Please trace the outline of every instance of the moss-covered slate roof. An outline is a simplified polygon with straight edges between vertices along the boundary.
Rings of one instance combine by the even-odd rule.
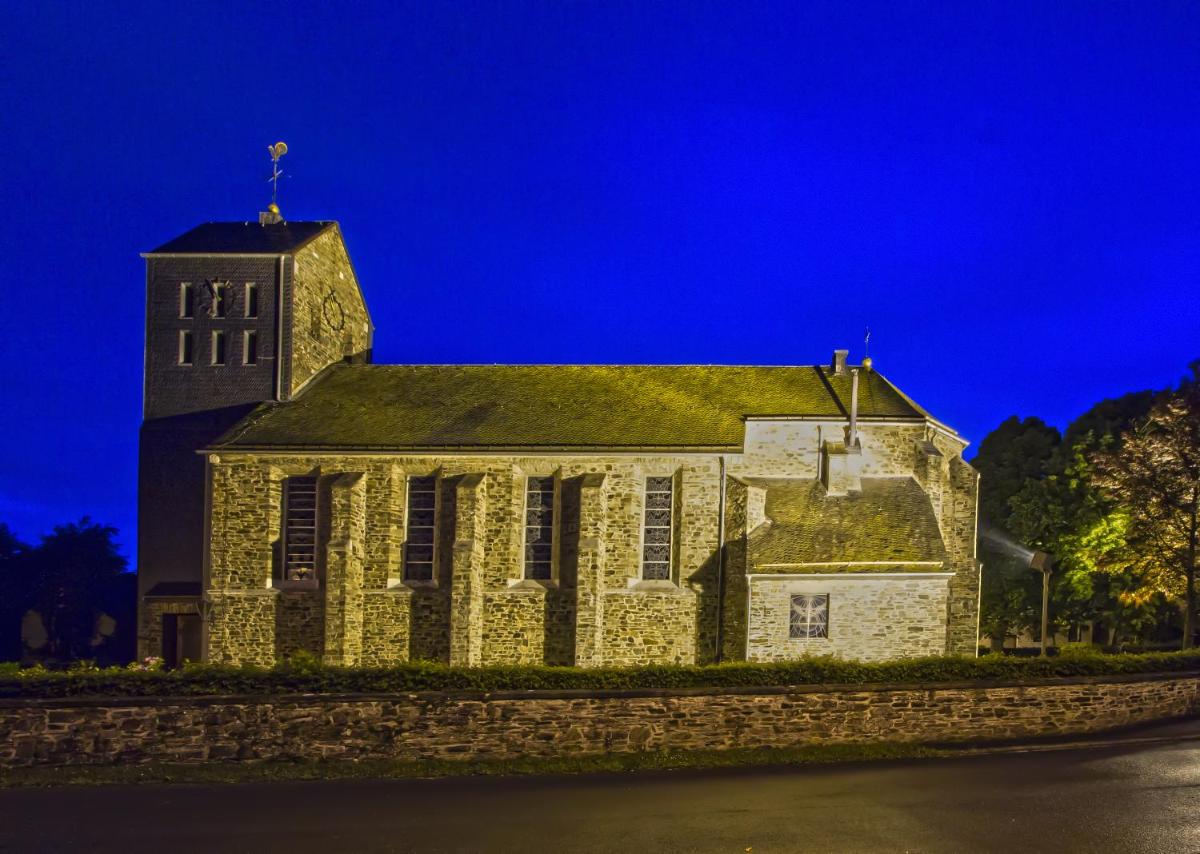
[[[290,403],[262,405],[216,444],[228,448],[297,448],[412,449],[464,447],[741,447],[744,416],[799,416],[845,418],[849,408],[849,377],[829,377],[820,367],[499,365],[475,366],[338,365],[328,369]],[[859,410],[860,418],[924,418],[923,414],[878,373],[861,372]]]
[[[767,488],[765,513],[771,522],[758,527],[749,537],[749,557],[756,571],[786,571],[769,565],[790,564],[864,562],[918,562],[945,561],[946,553],[931,502],[919,484],[913,478],[862,478],[862,492],[830,498],[819,480],[753,480],[753,484]],[[848,567],[847,571],[894,571],[905,567]],[[837,567],[828,567],[819,572],[839,571]]]

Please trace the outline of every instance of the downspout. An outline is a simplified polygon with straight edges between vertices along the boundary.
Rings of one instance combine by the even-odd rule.
[[[211,661],[210,652],[212,601],[209,595],[211,580],[212,507],[213,491],[213,458],[209,455],[205,455],[204,460],[205,473],[204,496],[202,573],[199,606],[199,615],[201,623],[201,661],[206,663]]]
[[[276,303],[277,325],[275,347],[275,401],[280,401],[284,400],[282,371],[284,355],[283,350],[283,322],[284,304],[283,306],[285,260],[286,256],[280,255],[278,261],[278,266]]]
[[[722,660],[723,615],[725,595],[723,572],[725,540],[726,477],[725,471],[726,467],[725,457],[722,453],[719,457],[719,475],[720,479],[719,492],[718,521],[717,608],[717,618],[715,638],[714,661],[718,663]]]

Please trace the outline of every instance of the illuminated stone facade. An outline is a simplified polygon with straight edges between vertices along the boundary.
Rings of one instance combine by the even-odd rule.
[[[565,366],[369,366],[371,323],[336,225],[279,255],[287,306],[269,313],[280,321],[276,395],[205,445],[203,568],[191,606],[202,619],[202,650],[209,661],[268,665],[303,650],[330,664],[380,666],[425,659],[461,665],[534,664],[593,666],[780,659],[815,654],[871,659],[975,651],[979,578],[974,554],[976,475],[960,458],[964,443],[868,367],[849,367],[839,355],[830,366],[785,368]],[[186,612],[189,599],[145,597],[142,610],[142,653],[155,654],[162,643],[157,621],[168,611]],[[172,286],[159,258],[157,276]],[[806,606],[803,626],[792,614]]]

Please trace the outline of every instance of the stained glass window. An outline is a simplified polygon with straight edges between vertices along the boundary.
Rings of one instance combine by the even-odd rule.
[[[436,498],[437,480],[436,476],[409,477],[408,484],[407,517],[407,535],[405,547],[404,576],[406,580],[421,581],[433,580],[434,546],[436,534]]]
[[[284,482],[284,578],[286,582],[316,584],[317,490],[317,478],[313,476],[288,477]]]
[[[530,477],[527,482],[525,532],[525,552],[524,561],[525,577],[529,579],[550,580],[552,576],[554,509],[554,477]]]
[[[829,598],[828,594],[796,594],[791,597],[790,628],[790,637],[794,639],[799,638],[828,638],[828,612]]]
[[[643,532],[642,577],[647,580],[669,580],[671,576],[672,518],[673,500],[673,482],[671,477],[647,477],[645,488],[645,506]]]

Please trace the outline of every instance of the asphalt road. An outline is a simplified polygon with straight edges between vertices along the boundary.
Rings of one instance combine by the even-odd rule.
[[[652,775],[251,784],[224,786],[153,786],[0,791],[0,851],[228,852],[590,852],[1036,852],[1200,852],[1200,720],[1136,735],[1171,738],[1166,742],[1133,741],[1113,747],[803,769],[658,773]]]

